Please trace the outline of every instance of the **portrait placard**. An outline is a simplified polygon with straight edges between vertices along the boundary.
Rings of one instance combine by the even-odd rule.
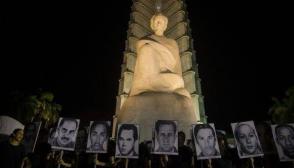
[[[59,118],[58,124],[56,128],[55,133],[53,132],[54,139],[52,140],[51,145],[52,148],[55,149],[63,150],[74,151],[75,147],[76,140],[79,127],[80,120],[79,119],[65,118],[61,118],[63,117]]]
[[[57,136],[56,127],[53,127],[49,129],[48,140],[48,142],[52,147],[53,143],[53,142]]]
[[[288,123],[290,124],[271,125],[272,131],[273,136],[278,153],[280,161],[294,161],[294,123]]]
[[[90,121],[89,129],[88,132],[87,147],[86,152],[89,153],[107,153],[108,141],[110,133],[111,127],[111,122],[109,121]]]
[[[152,153],[155,154],[175,155],[178,155],[178,133],[177,126],[178,128],[177,121],[173,120],[159,120],[155,122],[155,124],[153,133],[152,144],[153,142],[152,149]]]
[[[261,147],[258,135],[253,121],[245,121],[247,122],[231,123],[231,125],[236,143],[237,148],[239,157],[242,158],[247,158],[252,157],[263,156],[263,152]]]
[[[214,124],[212,123],[208,123],[210,124],[200,124],[192,125],[192,132],[195,146],[197,154],[197,160],[210,159],[221,158],[218,142],[217,137],[215,130]]]
[[[33,122],[26,124],[24,129],[24,133],[23,144],[25,148],[27,154],[28,153],[34,152],[35,147],[38,136],[41,126],[41,122]]]
[[[123,123],[125,124],[118,124],[117,134],[116,139],[116,146],[115,157],[118,158],[129,158],[138,159],[139,155],[139,144],[138,146],[139,140],[139,125],[135,124],[129,124]]]

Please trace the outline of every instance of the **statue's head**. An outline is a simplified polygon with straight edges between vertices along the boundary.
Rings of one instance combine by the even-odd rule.
[[[153,15],[150,21],[150,25],[152,30],[153,30],[155,34],[159,36],[163,36],[165,30],[166,30],[168,22],[168,18],[160,13]]]

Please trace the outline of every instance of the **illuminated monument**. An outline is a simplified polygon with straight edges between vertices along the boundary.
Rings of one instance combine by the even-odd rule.
[[[124,55],[121,77],[119,81],[119,92],[117,98],[116,113],[114,117],[114,128],[117,123],[135,123],[140,125],[140,140],[151,140],[152,129],[156,120],[177,120],[179,125],[179,131],[184,131],[189,137],[191,125],[200,121],[206,123],[206,117],[204,111],[203,95],[201,95],[200,78],[199,78],[195,52],[193,48],[193,44],[185,7],[185,2],[180,0],[164,0],[160,1],[154,0],[134,0],[133,3],[131,16]]]

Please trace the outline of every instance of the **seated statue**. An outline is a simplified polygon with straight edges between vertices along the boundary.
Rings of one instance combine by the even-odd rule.
[[[167,28],[168,20],[165,16],[159,13],[155,15],[151,18],[151,28],[154,32],[154,34],[143,38],[138,41],[136,45],[137,56],[132,87],[130,92],[130,96],[134,96],[146,92],[161,92],[174,93],[190,98],[190,94],[188,92],[184,87],[184,82],[182,76],[182,72],[178,46],[175,40],[168,38],[164,36],[164,32]]]
[[[155,34],[143,38],[138,41],[136,45],[137,53],[137,58],[134,72],[133,83],[131,88],[129,97],[124,102],[117,117],[117,123],[135,123],[140,125],[140,142],[152,139],[152,129],[156,120],[177,120],[178,122],[179,130],[185,131],[186,134],[189,134],[190,127],[197,122],[197,118],[193,103],[189,92],[185,89],[182,74],[181,64],[178,46],[175,40],[165,37],[164,32],[167,27],[168,19],[161,14],[156,14],[151,19],[151,27]]]

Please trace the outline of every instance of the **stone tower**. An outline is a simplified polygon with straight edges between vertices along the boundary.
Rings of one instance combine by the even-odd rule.
[[[169,20],[167,29],[165,35],[169,38],[176,40],[179,46],[181,62],[185,87],[191,95],[194,110],[198,119],[202,122],[206,123],[206,117],[204,107],[203,97],[201,91],[200,79],[198,72],[198,66],[196,62],[196,53],[193,47],[193,40],[191,36],[191,30],[189,26],[188,13],[187,15],[186,5],[184,0],[161,0],[161,11]],[[123,56],[123,63],[121,67],[121,77],[119,81],[119,87],[116,106],[116,114],[114,115],[113,122],[114,127],[112,135],[114,137],[117,120],[120,110],[128,96],[131,88],[136,60],[136,49],[135,45],[137,40],[152,33],[150,26],[150,20],[152,16],[156,11],[156,0],[133,0],[131,15],[129,23],[129,28],[127,32],[127,37],[125,49]]]

